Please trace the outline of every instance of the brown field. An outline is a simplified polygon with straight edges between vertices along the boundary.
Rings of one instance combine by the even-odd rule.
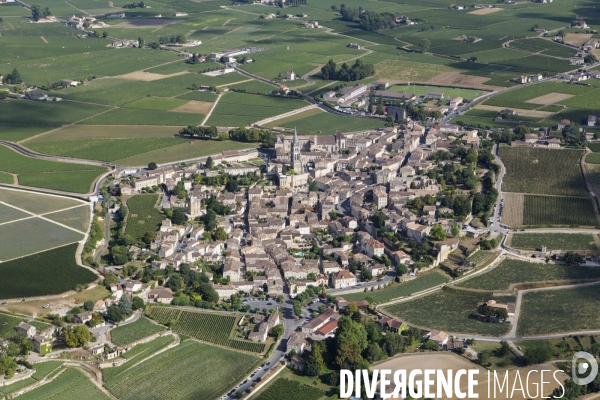
[[[548,118],[556,114],[552,112],[520,109],[512,109],[522,116],[531,117]],[[505,107],[501,107],[485,105],[480,104],[474,107],[475,109],[479,109],[493,111],[500,111],[506,109]]]
[[[476,89],[495,91],[503,88],[491,85],[487,85],[484,83],[491,78],[469,75],[465,75],[459,72],[444,72],[434,77],[432,81],[426,81],[425,83],[433,82],[431,83],[434,85],[459,86],[471,89],[471,88]]]
[[[480,9],[473,11],[472,11],[467,14],[481,15],[485,15],[497,12],[503,10],[500,8],[483,8],[485,9]]]
[[[148,72],[140,71],[137,71],[126,74],[117,76],[114,77],[128,80],[141,81],[149,82],[167,78],[181,75],[189,73],[187,71],[183,71],[167,75]]]
[[[439,369],[444,371],[451,370],[455,372],[459,369],[476,369],[480,371],[474,378],[479,382],[474,391],[479,394],[479,398],[514,399],[528,399],[520,391],[516,390],[510,395],[505,387],[504,392],[497,391],[494,398],[493,385],[490,385],[492,391],[488,397],[488,387],[487,370],[482,367],[471,362],[465,358],[452,353],[423,353],[398,356],[390,359],[373,367],[379,369],[390,369],[394,371],[400,369],[406,369],[408,373],[415,369]],[[518,370],[523,385],[527,384],[526,377],[530,370],[537,370],[529,375],[529,390],[531,394],[535,394],[542,379],[540,370],[553,371],[544,373],[544,391],[543,396],[548,396],[553,390],[559,386],[552,376],[557,369],[553,364],[547,363],[541,365],[533,366]],[[508,380],[508,390],[512,390],[517,370],[510,370]],[[463,377],[461,381],[461,391],[466,392],[467,388],[467,380]],[[559,373],[555,376],[562,381],[570,377],[563,373]],[[505,370],[497,371],[500,381],[504,378]],[[516,389],[520,387],[517,378]],[[434,393],[438,388],[434,383]],[[493,371],[491,377],[493,381]],[[540,398],[539,394],[535,398]]]
[[[524,194],[518,193],[506,193],[506,192],[502,194],[506,200],[505,203],[504,212],[502,218],[502,223],[512,227],[521,226],[523,225],[524,203]]]
[[[525,102],[535,104],[548,105],[552,104],[574,97],[574,95],[553,92],[545,95],[541,96],[525,101]]]
[[[130,138],[143,138],[170,137],[178,133],[181,127],[175,126],[158,126],[130,125],[71,125],[50,131],[48,133],[38,135],[30,141],[47,141],[60,140],[83,139],[107,139]]]
[[[198,101],[194,101],[192,100],[187,103],[168,111],[173,112],[193,113],[208,114],[211,110],[214,104],[210,102]]]
[[[567,33],[564,40],[567,43],[574,44],[572,45],[580,46],[585,42],[589,40],[592,36],[592,34],[571,33]]]
[[[102,285],[95,285],[81,292],[73,293],[66,296],[62,295],[50,296],[45,297],[38,300],[31,300],[20,302],[13,302],[0,306],[0,310],[34,316],[43,315],[50,313],[66,313],[71,310],[74,306],[79,305],[88,300],[96,301],[104,298],[111,293]],[[51,304],[49,310],[42,307],[47,304]]]
[[[123,22],[112,26],[113,28],[130,29],[158,28],[178,23],[183,20],[166,19],[162,18],[158,19],[147,19],[141,18],[139,19],[135,19],[128,21]]]

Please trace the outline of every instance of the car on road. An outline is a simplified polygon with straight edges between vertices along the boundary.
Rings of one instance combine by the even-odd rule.
[[[258,371],[262,370],[262,367],[258,367],[257,370]]]
[[[47,304],[42,307],[45,309],[46,309],[50,308],[50,304]]]

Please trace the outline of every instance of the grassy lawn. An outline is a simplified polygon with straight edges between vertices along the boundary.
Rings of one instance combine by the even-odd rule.
[[[548,281],[574,281],[592,279],[590,280],[600,279],[600,270],[596,268],[578,267],[572,267],[563,265],[559,265],[536,263],[530,263],[525,261],[509,259],[505,259],[496,267],[490,271],[459,283],[458,286],[467,288],[485,290],[507,290],[512,284],[533,283],[538,283]]]
[[[371,297],[375,303],[383,303],[399,297],[409,296],[414,293],[439,285],[448,281],[448,277],[437,271],[433,271],[433,272],[420,275],[416,278],[405,283],[395,284],[380,290],[378,290],[371,292],[365,292],[346,294],[342,295],[346,300],[351,301],[365,300],[367,298]]]
[[[135,322],[117,327],[110,332],[111,336],[111,341],[115,344],[121,346],[138,340],[164,330],[165,328],[150,321],[146,317],[142,316]]]
[[[596,330],[600,329],[600,315],[597,311],[600,306],[600,299],[598,286],[592,286],[569,289],[551,290],[526,293],[523,297],[518,325],[518,336],[531,336],[558,333],[570,331],[577,331]]]
[[[595,242],[593,235],[589,234],[546,233],[514,233],[509,246],[524,249],[540,249],[543,244],[549,249],[556,250],[599,250]]]
[[[487,323],[478,321],[475,316],[478,306],[485,300],[482,296],[459,293],[449,290],[440,290],[428,295],[406,302],[399,303],[385,307],[385,311],[397,316],[407,324],[429,329],[443,330],[448,333],[461,333],[500,336],[508,332],[510,326],[506,324]],[[498,302],[515,302],[515,296],[494,296]]]
[[[11,261],[0,263],[0,274],[3,278],[0,282],[0,298],[6,299],[11,298],[58,294],[75,289],[79,285],[89,284],[97,278],[94,273],[76,264],[75,259],[75,254],[77,247],[76,243]]]

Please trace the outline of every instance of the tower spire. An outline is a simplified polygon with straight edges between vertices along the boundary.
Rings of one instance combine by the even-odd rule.
[[[294,134],[293,143],[296,144],[297,142],[297,131],[295,126],[294,130]]]

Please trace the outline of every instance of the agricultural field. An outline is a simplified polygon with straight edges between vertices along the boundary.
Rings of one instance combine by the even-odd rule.
[[[318,400],[326,394],[323,391],[314,387],[306,385],[296,381],[283,378],[277,378],[268,388],[257,396],[255,400]]]
[[[141,317],[135,322],[120,326],[110,331],[111,339],[112,343],[120,346],[125,345],[165,330],[165,328],[150,321],[146,317]]]
[[[403,85],[397,85],[386,89],[387,91],[411,93],[419,96],[423,96],[429,91],[439,91],[444,93],[444,97],[447,98],[461,97],[466,100],[471,100],[484,94],[485,92],[481,90],[464,89],[456,88],[435,86],[419,85],[413,85],[409,86]]]
[[[91,191],[91,187],[94,181],[102,174],[108,170],[103,167],[80,164],[66,163],[42,160],[27,157],[4,146],[0,146],[0,171],[16,174],[19,182],[22,185],[80,193],[87,193]]]
[[[509,291],[515,286],[534,284],[540,284],[545,282],[558,281],[567,281],[600,280],[600,272],[597,268],[579,267],[572,267],[563,265],[559,265],[536,263],[530,263],[525,261],[510,259],[505,259],[497,266],[490,271],[459,283],[456,285],[465,288],[489,291]]]
[[[244,377],[262,360],[258,357],[201,343],[189,339],[181,344],[132,367],[118,375],[106,381],[105,387],[121,400],[157,398],[185,398],[208,399],[218,398]],[[156,379],[157,376],[168,377],[168,379]]]
[[[222,151],[236,150],[240,150],[257,147],[257,143],[246,143],[227,140],[223,141],[209,140],[195,140],[172,146],[165,148],[155,150],[114,161],[114,164],[124,166],[146,166],[151,162],[155,162],[158,164],[184,160],[190,160],[222,153]]]
[[[386,312],[398,317],[407,324],[427,329],[434,329],[449,332],[500,336],[509,331],[510,326],[506,324],[487,323],[481,322],[474,318],[478,307],[483,301],[481,294],[471,294],[450,289],[444,289],[406,302],[398,303],[383,308]],[[515,302],[515,297],[496,296],[493,298],[499,302]]]
[[[430,273],[420,275],[416,278],[405,283],[395,284],[380,290],[369,292],[352,293],[342,295],[346,300],[351,301],[366,300],[364,299],[371,298],[376,303],[383,303],[399,297],[409,296],[413,294],[447,282],[449,280],[447,276],[439,272],[435,271]]]
[[[551,250],[584,250],[597,251],[598,247],[592,234],[566,233],[514,233],[511,237],[509,245],[512,247],[522,249],[540,249],[543,244],[546,248]]]
[[[77,122],[109,110],[107,106],[78,103],[75,107],[71,102],[39,102],[23,100],[2,100],[0,103],[0,126],[4,132],[5,127],[10,130],[12,126],[16,126],[17,128],[40,129],[46,125],[48,131],[60,124],[69,124]]]
[[[297,128],[298,132],[304,134],[333,134],[338,130],[345,132],[352,132],[364,130],[378,129],[384,127],[385,121],[377,119],[349,117],[326,113],[328,114],[321,113],[321,114],[312,115],[299,119],[295,119],[289,122],[281,123],[278,121],[273,122],[275,125],[291,129]]]
[[[594,164],[600,164],[600,153],[593,152],[593,153],[588,154],[585,159],[586,164],[587,163]]]
[[[111,398],[106,394],[93,383],[88,376],[77,369],[73,368],[67,368],[51,381],[35,389],[18,397],[20,398],[30,400],[60,399],[83,398],[90,400],[107,400]]]
[[[32,378],[38,381],[46,377],[55,371],[63,365],[63,361],[55,361],[51,360],[49,361],[39,362],[34,364],[34,368],[36,372],[32,376]]]
[[[600,329],[600,316],[597,311],[599,306],[598,287],[595,285],[568,289],[545,290],[527,293],[523,295],[517,331],[518,335],[523,337],[550,334],[555,334],[568,331],[574,332]]]
[[[0,205],[1,214],[0,219],[0,249],[1,261],[5,261],[61,246],[82,240],[89,225],[90,217],[90,210],[89,206],[80,201],[62,198],[56,196],[31,193],[9,189],[0,189],[0,201],[5,203]]]
[[[164,307],[152,307],[150,310],[150,316],[158,322],[164,324],[170,323],[171,328],[174,332],[195,338],[204,341],[235,349],[249,352],[260,353],[264,352],[266,345],[263,343],[233,339],[239,318],[239,316],[214,313],[207,313],[181,310]]]
[[[575,56],[576,51],[571,48],[555,43],[551,41],[538,38],[532,38],[530,39],[521,39],[510,42],[510,48],[512,48],[529,52],[534,53],[563,58],[570,58]]]
[[[499,149],[499,155],[507,170],[503,183],[503,191],[520,193],[558,195],[565,196],[588,196],[586,190],[579,162],[583,152],[579,150],[563,149],[551,149],[520,147],[513,147],[501,145]],[[522,173],[527,170],[527,174]]]
[[[590,198],[580,197],[560,197],[536,195],[525,195],[524,202],[523,224],[526,226],[547,225],[570,225],[593,226],[598,225],[598,218],[596,214],[594,201]]]
[[[0,273],[3,278],[0,282],[0,298],[5,299],[59,294],[74,289],[79,285],[89,284],[97,278],[96,274],[85,268],[78,265],[74,259],[78,244],[76,243],[13,260],[0,263]]]
[[[5,338],[16,333],[14,329],[17,325],[23,321],[23,318],[18,317],[14,316],[8,314],[0,313],[0,338]]]
[[[130,197],[127,201],[127,207],[129,211],[127,218],[127,224],[124,232],[136,240],[140,240],[147,231],[156,232],[165,216],[155,207],[158,205],[159,195],[157,194],[141,194]]]
[[[219,102],[213,111],[206,125],[225,126],[245,126],[251,123],[270,117],[288,112],[292,110],[306,106],[308,103],[302,100],[280,98],[268,96],[237,93],[227,93],[221,97]]]

